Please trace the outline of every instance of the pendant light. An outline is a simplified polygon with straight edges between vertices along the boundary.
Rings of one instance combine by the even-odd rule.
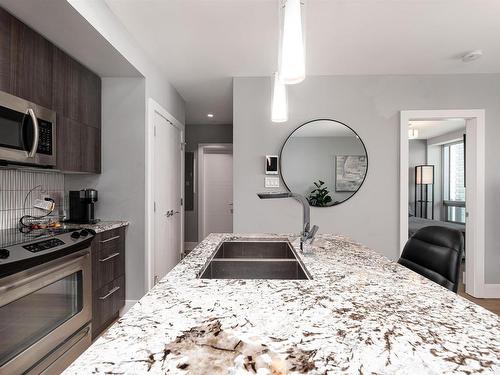
[[[272,99],[272,109],[271,118],[272,122],[278,122],[276,123],[284,122],[288,121],[288,110],[287,93],[286,88],[279,78],[278,73],[275,73],[274,76],[273,92]]]
[[[295,84],[305,80],[305,52],[302,22],[301,7],[301,0],[285,0],[284,6],[283,27],[281,35],[281,48],[279,70],[280,80],[285,84]]]

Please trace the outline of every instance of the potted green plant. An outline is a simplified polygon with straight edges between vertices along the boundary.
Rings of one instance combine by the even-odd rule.
[[[325,185],[324,181],[318,180],[318,182],[314,182],[315,188],[311,192],[308,198],[308,200],[311,206],[322,207],[330,206],[328,205],[333,201],[328,190]]]

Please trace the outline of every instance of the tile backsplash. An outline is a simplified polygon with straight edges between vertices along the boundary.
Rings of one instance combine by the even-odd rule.
[[[56,172],[41,172],[29,170],[15,169],[0,169],[0,229],[4,229],[16,227],[20,218],[26,214],[37,216],[43,215],[46,212],[32,207],[35,199],[42,199],[47,196],[55,200],[56,206],[53,215],[63,214],[64,210],[64,175]],[[28,192],[35,187],[32,193],[26,198]],[[25,208],[23,211],[23,205],[26,199]]]

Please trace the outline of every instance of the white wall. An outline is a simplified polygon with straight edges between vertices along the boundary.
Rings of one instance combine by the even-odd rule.
[[[234,227],[236,232],[299,232],[301,228],[300,206],[292,200],[259,200],[255,193],[263,189],[264,172],[261,158],[267,154],[277,154],[288,134],[300,124],[315,118],[331,118],[344,122],[353,128],[365,143],[369,159],[368,173],[364,184],[356,195],[343,204],[329,208],[311,208],[312,223],[320,225],[320,232],[343,233],[394,259],[399,255],[399,124],[401,110],[432,109],[469,109],[484,108],[486,112],[486,266],[485,271],[487,283],[500,283],[500,215],[500,200],[496,199],[500,192],[500,169],[498,165],[500,154],[497,144],[500,137],[500,75],[484,75],[380,76],[343,76],[309,77],[301,84],[289,86],[289,121],[283,124],[274,124],[270,122],[271,78],[235,78],[233,90],[234,120]]]
[[[96,204],[96,218],[112,220],[121,219],[131,221],[126,234],[126,299],[131,300],[139,299],[144,293],[145,287],[145,254],[144,250],[145,232],[145,185],[144,181],[145,171],[145,146],[144,117],[146,109],[144,101],[145,89],[145,80],[138,78],[103,78],[102,86],[102,173],[98,175],[65,175],[65,191],[87,188],[94,188],[98,190],[99,200]]]

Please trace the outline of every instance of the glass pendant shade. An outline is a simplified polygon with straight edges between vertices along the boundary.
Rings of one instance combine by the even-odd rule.
[[[287,93],[285,85],[281,81],[277,73],[275,73],[274,78],[273,90],[272,99],[272,111],[271,116],[272,122],[286,122],[288,119],[288,112]]]
[[[305,53],[301,9],[301,0],[286,0],[284,7],[284,12],[281,48],[279,70],[280,80],[285,84],[295,84],[305,80]]]

